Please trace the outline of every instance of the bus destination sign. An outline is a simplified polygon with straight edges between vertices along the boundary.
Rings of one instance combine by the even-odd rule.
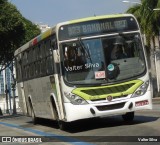
[[[108,22],[104,22],[94,23],[81,25],[73,26],[68,27],[68,34],[70,37],[75,36],[82,34],[90,34],[98,32],[108,31],[118,29],[123,29],[129,26],[127,26],[127,21],[125,20],[120,20],[118,21]]]
[[[59,32],[59,39],[61,40],[70,39],[83,36],[99,35],[104,34],[125,31],[138,30],[137,25],[135,21],[132,17],[128,17],[124,18],[124,17],[122,18],[113,18],[105,19],[95,20],[84,22],[67,25],[61,26]]]

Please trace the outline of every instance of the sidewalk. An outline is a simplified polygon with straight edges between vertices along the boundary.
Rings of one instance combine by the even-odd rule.
[[[152,99],[153,104],[160,104],[160,97],[156,97]]]

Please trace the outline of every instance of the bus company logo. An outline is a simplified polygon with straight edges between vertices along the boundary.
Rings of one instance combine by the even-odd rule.
[[[112,101],[113,97],[111,96],[107,96],[107,98],[106,98],[108,101]]]
[[[12,142],[11,137],[2,137],[2,142],[6,142],[4,143],[8,142]]]

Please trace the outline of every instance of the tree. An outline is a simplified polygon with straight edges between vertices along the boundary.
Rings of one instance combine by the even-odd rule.
[[[160,8],[160,0],[141,0],[141,4],[130,7],[127,11],[127,13],[131,13],[134,14],[139,22],[142,32],[145,34],[147,42],[147,47],[149,51],[147,52],[150,52],[151,48],[151,40],[153,43],[153,48],[151,52],[148,56],[150,56],[151,57],[147,57],[149,64],[150,73],[151,79],[153,86],[153,96],[155,96],[157,92],[157,82],[155,66],[155,59],[154,61],[155,56],[154,52],[155,46],[155,36],[157,36],[159,35],[160,27],[160,11],[154,11],[155,8]]]
[[[8,66],[13,61],[14,57],[14,51],[23,44],[39,34],[40,34],[40,29],[34,24],[28,20],[23,17],[14,5],[10,3],[6,0],[0,0],[0,65],[2,66],[2,70],[3,69]]]
[[[21,14],[20,14],[14,6],[6,1],[7,0],[0,0],[0,64],[3,66],[7,65],[5,64],[12,61],[13,57],[13,51],[17,48],[20,43],[24,38],[25,32],[24,26]]]
[[[160,13],[156,13],[158,12],[154,11],[154,8],[156,8],[160,6],[160,0],[141,0],[141,5],[136,5],[132,7],[130,7],[127,11],[127,13],[131,13],[134,14],[139,22],[141,29],[146,36],[147,44],[147,45],[150,49],[150,43],[152,39],[154,45],[153,46],[155,49],[155,36],[158,36],[160,28],[160,20],[159,22],[160,17]]]
[[[37,27],[38,26],[34,24],[30,21],[23,17],[23,19],[25,30],[25,36],[22,42],[20,43],[23,44],[24,44],[29,41],[33,38],[41,33],[40,29]]]
[[[12,84],[13,96],[13,114],[16,114],[15,94],[15,89],[16,81],[15,77],[13,73],[13,69],[14,51],[22,45],[29,41],[31,39],[40,34],[40,29],[34,24],[30,21],[23,17],[13,4],[10,3],[6,0],[0,0],[0,63],[1,67],[0,71],[1,71],[7,67],[9,67],[11,71],[13,80]]]

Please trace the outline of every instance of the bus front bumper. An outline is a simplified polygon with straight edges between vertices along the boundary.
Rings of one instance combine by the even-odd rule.
[[[144,96],[143,96],[132,98],[125,99],[111,102],[96,103],[92,104],[82,105],[74,105],[70,103],[64,103],[64,106],[66,111],[65,120],[63,121],[69,122],[81,119],[89,118],[98,117],[112,116],[121,114],[121,115],[126,113],[127,112],[131,112],[139,110],[150,109],[152,109],[152,103],[151,92],[149,91],[147,91]]]

